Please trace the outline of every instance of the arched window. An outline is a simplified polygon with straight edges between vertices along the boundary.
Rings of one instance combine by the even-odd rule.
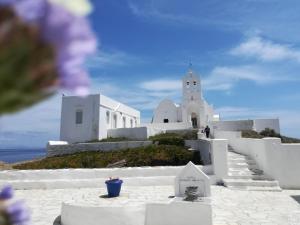
[[[192,82],[194,83],[192,84],[197,85],[197,82],[195,81]]]
[[[113,128],[117,128],[117,116],[118,115],[114,114],[113,119]]]
[[[108,110],[106,113],[106,121],[108,125],[110,122],[110,112]]]
[[[130,123],[131,128],[133,128],[133,118],[132,120],[131,118]]]
[[[123,128],[126,128],[126,117],[123,117]]]

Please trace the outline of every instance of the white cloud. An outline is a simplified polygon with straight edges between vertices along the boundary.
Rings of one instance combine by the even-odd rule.
[[[288,76],[282,76],[282,74],[278,74],[277,75],[278,71],[273,71],[272,73],[268,70],[262,67],[255,65],[246,65],[242,66],[234,66],[230,67],[226,66],[220,67],[216,67],[212,70],[208,76],[203,79],[203,83],[204,89],[209,90],[215,90],[226,91],[232,89],[238,82],[242,80],[246,80],[254,82],[260,85],[265,85],[272,84],[278,82],[291,81],[295,81],[298,79]]]
[[[295,81],[298,79],[288,76],[282,76],[276,72],[271,73],[264,68],[256,65],[245,65],[243,66],[234,66],[230,67],[226,66],[218,66],[214,68],[205,76],[201,77],[203,89],[207,91],[228,91],[232,89],[239,81],[244,80],[255,82],[257,84],[261,85],[265,85],[272,84],[278,82],[291,81]],[[181,92],[182,85],[182,81],[179,79],[172,79],[165,78],[161,79],[156,79],[143,82],[138,85],[140,88],[150,92],[155,96],[167,96],[174,95]]]
[[[181,90],[182,86],[181,80],[163,79],[159,79],[155,80],[147,81],[141,83],[139,86],[144,89],[146,90],[155,91],[176,91]]]
[[[129,8],[133,14],[140,17],[147,18],[155,19],[167,22],[178,23],[178,22],[182,23],[199,24],[199,23],[198,19],[192,16],[176,14],[163,12],[161,11],[157,8],[152,5],[147,7],[140,7],[139,5],[129,1],[128,6]]]
[[[145,62],[141,57],[137,57],[131,54],[122,51],[118,51],[114,50],[108,51],[99,50],[96,54],[88,58],[86,65],[89,68],[103,68],[111,66],[126,66],[136,64],[143,63]]]
[[[234,48],[230,51],[230,54],[237,56],[254,57],[264,61],[269,61],[290,60],[294,60],[298,62],[300,62],[300,50],[294,49],[292,46],[275,43],[268,40],[263,39],[260,37],[256,36],[249,39],[242,43],[238,46]]]

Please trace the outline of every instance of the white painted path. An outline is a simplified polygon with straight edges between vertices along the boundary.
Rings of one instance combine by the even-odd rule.
[[[296,191],[271,192],[255,191],[247,191],[231,190],[227,188],[218,186],[212,186],[212,197],[214,225],[300,225],[300,204],[289,196],[300,196],[300,190]],[[114,199],[107,199],[98,197],[106,194],[106,190],[102,188],[96,189],[68,189],[46,190],[22,190],[16,191],[17,197],[25,199],[33,212],[33,225],[52,225],[55,218],[60,214],[61,204],[62,201],[73,202],[85,202],[85,204],[98,205],[131,205],[140,204],[153,201],[169,201],[168,197],[175,194],[172,186],[148,186],[146,187],[124,187],[122,191],[122,197]]]

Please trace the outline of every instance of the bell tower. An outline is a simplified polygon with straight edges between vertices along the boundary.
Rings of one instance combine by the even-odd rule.
[[[188,74],[183,77],[182,82],[182,89],[183,93],[182,94],[183,100],[183,104],[186,104],[190,102],[198,102],[202,100],[201,79],[190,69],[188,72]]]

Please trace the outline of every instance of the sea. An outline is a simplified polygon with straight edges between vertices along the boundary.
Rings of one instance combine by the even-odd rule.
[[[46,149],[42,148],[32,149],[28,148],[28,149],[17,148],[15,149],[0,149],[0,161],[2,161],[8,163],[13,163],[31,160],[44,157],[46,156]]]

